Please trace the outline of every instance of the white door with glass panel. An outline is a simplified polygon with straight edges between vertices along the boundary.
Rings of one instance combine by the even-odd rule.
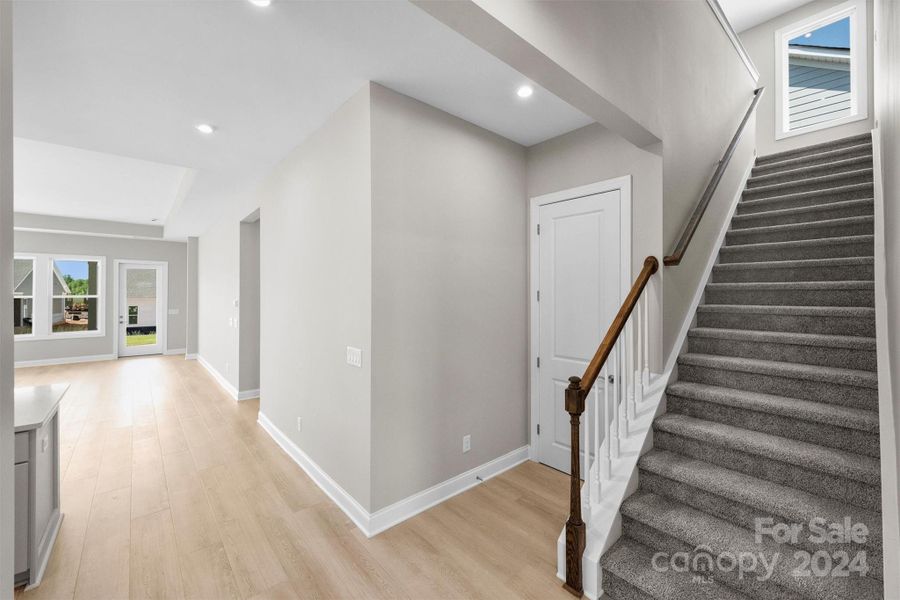
[[[540,422],[539,461],[564,472],[570,471],[571,432],[569,416],[564,407],[564,393],[571,375],[581,376],[617,312],[620,302],[621,259],[620,188],[543,205],[539,209],[540,230],[538,244],[539,262],[539,350],[538,385]],[[588,400],[592,412],[595,403],[595,394],[591,394]],[[584,448],[584,427],[582,427],[582,448]]]
[[[163,294],[165,269],[162,265],[131,263],[120,263],[118,278],[118,355],[129,356],[162,353],[164,349],[165,329],[165,322]]]

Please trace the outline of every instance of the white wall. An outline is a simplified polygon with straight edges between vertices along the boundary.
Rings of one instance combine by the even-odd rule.
[[[260,221],[240,223],[239,320],[239,373],[238,388],[241,392],[259,389],[260,309]]]
[[[186,244],[182,242],[132,239],[24,231],[16,231],[14,236],[15,252],[20,253],[31,253],[100,256],[106,258],[104,313],[105,330],[103,337],[92,337],[49,340],[18,340],[15,344],[15,361],[28,361],[104,355],[109,355],[114,352],[115,340],[118,330],[114,293],[116,276],[114,259],[124,259],[168,261],[168,309],[178,309],[178,315],[167,315],[167,351],[184,349],[186,341],[187,289]]]
[[[750,103],[756,85],[705,0],[621,2],[520,2],[516,0],[476,0],[479,5],[556,64],[627,113],[662,140],[661,147],[647,148],[663,156],[663,252],[669,253]],[[665,269],[663,345],[665,355],[672,348],[712,248],[712,235],[719,230],[724,213],[708,212],[680,267]],[[720,185],[722,196],[730,201],[737,189],[727,187],[731,180]],[[747,154],[735,157],[736,168],[743,173]]]
[[[239,299],[240,221],[224,219],[205,232],[198,240],[198,278],[197,285],[198,307],[198,355],[237,389],[239,382],[238,358],[239,354],[237,320],[240,309],[233,304]]]
[[[846,0],[816,0],[741,33],[740,38],[750,56],[760,73],[759,85],[766,87],[766,92],[760,103],[757,116],[757,146],[760,156],[865,133],[871,130],[873,125],[873,46],[870,42],[867,53],[868,75],[868,119],[779,140],[775,140],[777,93],[775,78],[776,59],[775,32],[834,6],[841,4]],[[868,30],[871,37],[873,17],[872,3],[869,1],[867,10]]]
[[[261,411],[366,509],[371,507],[372,270],[372,241],[369,85],[363,87],[281,163],[260,190],[261,314]],[[346,365],[346,346],[362,348],[362,369]],[[207,296],[201,291],[201,312],[207,309]],[[205,260],[201,266],[201,282],[208,278]],[[201,239],[201,255],[205,254],[206,236]],[[303,417],[302,433],[297,428],[297,417]],[[206,353],[201,328],[201,353]],[[238,257],[227,254],[234,265]],[[235,238],[231,248],[239,247]]]
[[[593,124],[527,148],[526,190],[529,198],[626,175],[632,175],[632,275],[637,276],[647,255],[659,257],[663,254],[662,239],[662,157],[639,148],[599,125]],[[651,302],[651,368],[658,372],[662,363],[662,325],[660,319],[662,304],[662,286],[653,284],[647,288]]]
[[[900,5],[894,0],[877,0],[875,22],[878,30],[875,108],[875,116],[878,126],[874,135],[880,142],[880,174],[884,194],[876,199],[876,296],[879,355],[879,376],[883,519],[883,539],[885,562],[884,576],[885,590],[900,590],[900,471],[900,443],[900,394],[897,390],[900,383],[900,201],[900,173],[897,168],[900,163],[900,53]]]
[[[11,302],[0,303],[0,598],[11,598],[13,590],[14,564],[14,430],[13,426],[14,406],[13,392],[14,375],[13,315]],[[13,146],[12,57],[11,3],[0,3],[0,297],[8,298],[12,295],[13,251]]]
[[[198,275],[199,247],[199,241],[197,237],[188,237],[187,242],[187,299],[186,322],[187,326],[185,347],[187,356],[193,356],[198,353]]]
[[[372,508],[377,510],[527,444],[527,214],[525,187],[525,153],[523,147],[432,107],[377,85],[372,86],[373,296]],[[462,437],[471,434],[472,450],[463,455]]]

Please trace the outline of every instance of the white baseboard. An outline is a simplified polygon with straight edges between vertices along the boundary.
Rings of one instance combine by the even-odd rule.
[[[185,360],[197,360],[199,355],[196,353],[185,353]]]
[[[239,401],[258,398],[260,395],[260,391],[258,387],[257,389],[249,390],[239,391],[236,399]]]
[[[261,411],[258,416],[258,422],[273,439],[347,515],[367,537],[372,537],[398,524],[527,460],[529,453],[529,447],[525,446],[377,511],[371,514],[362,506],[291,440],[266,417]]]
[[[197,356],[197,360],[226,392],[235,400],[239,400],[239,394],[236,388],[202,356],[198,354]]]
[[[58,365],[115,360],[118,358],[115,354],[104,354],[102,355],[91,355],[67,357],[44,359],[16,361],[14,364],[15,368]]]
[[[178,355],[185,354],[186,350],[185,348],[181,348],[177,349],[168,349],[164,351],[164,355]]]

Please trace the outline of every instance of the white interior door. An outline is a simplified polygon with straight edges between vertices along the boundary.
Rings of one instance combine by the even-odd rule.
[[[164,310],[165,270],[162,265],[130,263],[120,263],[118,278],[118,356],[130,356],[163,353],[164,348],[166,320]]]
[[[622,191],[618,189],[544,205],[539,208],[539,341],[538,394],[540,425],[539,461],[565,472],[570,470],[570,429],[569,416],[564,409],[564,393],[570,376],[582,374],[621,304],[621,247],[620,202]],[[588,398],[592,411],[595,404],[595,393]],[[582,449],[584,430],[584,422],[582,428]]]

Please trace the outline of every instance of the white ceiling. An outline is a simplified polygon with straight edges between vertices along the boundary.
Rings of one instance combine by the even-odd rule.
[[[719,0],[719,4],[736,32],[740,33],[808,3],[813,0]]]
[[[91,192],[108,185],[110,177],[98,168],[95,181],[78,180],[83,190],[64,185],[37,187],[39,177],[25,177],[16,186],[16,211],[37,212],[32,203],[45,192],[42,202],[66,216],[137,221],[166,212],[166,236],[177,238],[202,233],[222,212],[248,198],[269,170],[369,79],[419,99],[527,146],[590,123],[591,119],[540,88],[527,101],[517,97],[514,90],[525,81],[520,74],[407,2],[295,2],[276,0],[265,10],[244,1],[144,2],[66,0],[58,2],[18,1],[14,11],[15,136],[22,138],[110,154],[108,170],[120,168],[119,156],[153,162],[161,180],[149,186],[135,174],[131,194],[125,184],[100,195]],[[71,152],[44,150],[43,174],[48,178],[76,175],[66,164]],[[197,171],[184,199],[177,202],[170,182],[181,167]],[[219,129],[213,136],[203,136],[192,128],[199,122],[214,123]],[[24,166],[25,171],[36,175],[38,165]],[[135,169],[145,178],[154,169]]]
[[[20,138],[14,138],[14,180],[16,206],[23,208],[22,212],[90,218],[146,224],[157,220],[162,224],[172,208],[182,183],[190,172],[185,168]]]

